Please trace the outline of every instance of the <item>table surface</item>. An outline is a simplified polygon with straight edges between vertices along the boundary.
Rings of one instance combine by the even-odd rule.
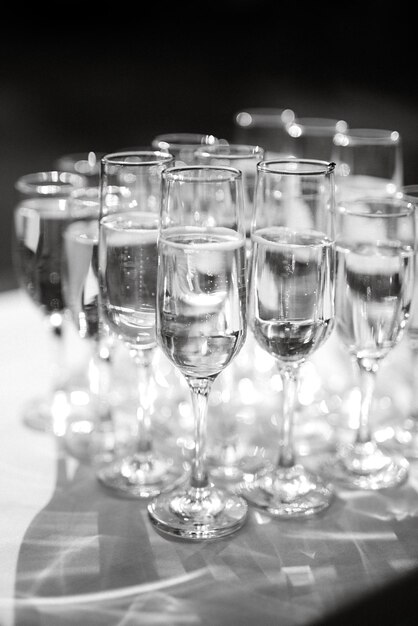
[[[15,290],[0,294],[0,387],[2,415],[0,422],[0,625],[33,626],[75,624],[108,626],[141,624],[270,625],[316,624],[382,588],[389,594],[393,584],[418,570],[418,465],[413,463],[407,484],[380,492],[338,491],[330,509],[312,518],[287,521],[274,520],[252,509],[245,527],[234,535],[212,542],[187,542],[164,538],[151,527],[144,502],[117,498],[101,489],[92,465],[70,455],[56,438],[24,426],[21,419],[22,406],[45,387],[48,371],[45,328],[40,314],[22,292]]]

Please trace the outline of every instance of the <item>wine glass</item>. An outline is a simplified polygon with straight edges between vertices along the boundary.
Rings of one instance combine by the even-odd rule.
[[[248,369],[254,369],[256,344],[252,335],[248,332],[243,349],[233,363],[221,373],[217,382],[222,401],[217,403],[216,410],[218,427],[212,449],[208,450],[208,459],[211,469],[211,473],[217,480],[236,481],[250,478],[266,464],[266,459],[257,441],[245,443],[242,436],[242,429],[238,428],[238,416],[240,412],[240,394],[231,397],[231,390],[240,386],[240,380],[248,376]],[[251,246],[250,234],[257,163],[265,158],[262,146],[230,143],[199,147],[195,153],[197,163],[204,165],[225,166],[234,167],[242,172],[242,183],[244,195],[244,217],[246,232],[247,262]],[[244,420],[248,422],[248,418],[244,413]],[[253,420],[258,418],[254,415]]]
[[[72,218],[67,208],[67,200],[72,190],[85,187],[86,183],[85,177],[69,172],[51,170],[23,175],[16,181],[15,186],[19,196],[18,202],[14,209],[12,254],[14,266],[20,286],[43,312],[51,341],[51,358],[52,366],[50,390],[46,397],[38,401],[34,401],[25,409],[23,420],[26,425],[34,429],[59,435],[63,432],[70,409],[70,404],[66,388],[67,383],[65,333],[65,305],[62,287],[62,267],[63,235]]]
[[[292,432],[300,371],[302,366],[326,341],[330,335],[334,324],[334,300],[335,252],[333,228],[334,216],[334,164],[317,160],[290,159],[286,160],[261,161],[258,165],[255,206],[251,232],[253,246],[251,255],[249,309],[249,321],[256,339],[264,350],[276,358],[283,385],[283,412],[279,440],[278,458],[275,468],[261,474],[256,480],[245,484],[240,492],[252,504],[277,518],[308,516],[327,508],[332,500],[333,490],[330,482],[323,480],[305,465],[297,461]]]
[[[402,454],[392,453],[377,442],[370,425],[369,415],[374,393],[376,378],[382,361],[400,341],[408,322],[414,286],[415,262],[415,224],[414,205],[405,199],[394,197],[358,199],[339,203],[336,218],[337,271],[336,322],[337,333],[357,366],[360,377],[361,398],[357,432],[354,441],[339,445],[337,453],[330,456],[324,463],[324,472],[344,487],[369,490],[376,490],[393,486],[405,480],[408,474],[408,463]]]
[[[401,136],[398,131],[374,128],[352,128],[335,133],[333,140],[334,146],[332,152],[332,158],[336,164],[336,192],[338,201],[353,200],[359,197],[378,197],[394,195],[403,184],[403,157]]]
[[[54,163],[54,167],[61,171],[73,172],[85,176],[88,186],[97,187],[99,183],[101,158],[106,154],[102,151],[96,151],[90,150],[90,151],[71,153],[58,157]]]
[[[102,160],[101,179],[101,216],[99,230],[99,265],[100,311],[104,323],[126,346],[137,372],[139,404],[136,412],[137,424],[137,434],[133,452],[104,464],[98,469],[97,476],[102,484],[122,496],[137,498],[148,498],[170,488],[184,472],[183,467],[172,458],[156,449],[152,435],[153,391],[153,364],[156,352],[155,313],[157,266],[157,239],[162,171],[173,162],[173,155],[158,151],[107,154]]]
[[[289,137],[291,153],[298,158],[311,159],[319,159],[327,161],[334,160],[332,153],[334,136],[338,133],[346,133],[348,126],[346,121],[341,119],[314,117],[295,117],[286,127],[287,132]]]
[[[200,146],[210,146],[218,144],[220,140],[212,134],[180,132],[168,133],[160,134],[154,137],[151,143],[153,149],[168,152],[175,156],[175,165],[193,165],[195,157],[195,150]]]
[[[256,145],[262,146],[266,152],[266,157],[270,158],[272,153],[284,155],[290,153],[290,143],[286,128],[293,121],[295,114],[293,110],[289,108],[267,107],[254,107],[240,110],[235,113],[233,118],[234,130],[234,142],[239,144]]]
[[[66,445],[77,458],[89,458],[93,449],[93,432],[99,424],[103,430],[106,422],[110,428],[112,423],[108,395],[110,361],[107,346],[103,340],[103,329],[99,329],[99,309],[98,246],[100,199],[98,187],[89,187],[74,190],[70,195],[67,202],[67,209],[72,218],[72,222],[64,231],[63,278],[63,293],[66,306],[78,335],[86,346],[88,358],[84,360],[84,373],[87,380],[87,399],[85,410],[67,419],[65,437]]]
[[[190,166],[169,168],[163,172],[163,192],[158,250],[159,259],[157,285],[157,338],[163,351],[184,376],[190,389],[195,416],[195,445],[189,482],[170,493],[158,496],[147,506],[150,518],[158,530],[169,535],[195,540],[215,538],[230,534],[240,528],[246,520],[248,507],[244,499],[215,487],[209,478],[205,451],[207,407],[211,388],[218,375],[232,362],[244,343],[246,334],[246,283],[245,226],[243,201],[242,174],[238,169],[218,166]]]
[[[375,128],[349,128],[342,132],[336,133],[333,140],[332,160],[336,163],[336,197],[338,202],[365,197],[380,197],[393,196],[401,189],[403,182],[403,158],[401,137],[399,131]],[[348,437],[352,436],[356,421],[351,419],[353,403],[357,402],[360,391],[348,367],[343,377],[345,379],[343,388],[338,393],[340,408],[334,414],[334,418],[346,432]],[[392,421],[398,401],[395,394],[393,385],[386,386],[383,374],[380,378],[374,393],[373,411],[376,406],[382,427]],[[383,432],[383,428],[380,433],[376,432],[376,437],[380,439]],[[392,369],[386,361],[388,372]]]
[[[406,333],[407,344],[412,358],[410,365],[411,385],[411,402],[410,411],[405,420],[393,429],[393,437],[387,442],[405,455],[407,458],[414,459],[418,458],[418,351],[418,258],[417,256],[415,271],[415,283],[413,301]],[[418,216],[417,212],[418,202],[418,184],[404,185],[397,194],[415,205],[415,212],[416,230]]]

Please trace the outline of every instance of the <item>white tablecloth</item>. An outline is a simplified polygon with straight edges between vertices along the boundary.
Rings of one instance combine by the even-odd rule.
[[[22,424],[21,411],[28,400],[47,389],[49,368],[46,331],[41,314],[19,290],[0,294],[0,392],[1,396],[0,447],[0,622],[2,626],[119,625],[154,624],[255,625],[312,624],[373,591],[400,579],[406,573],[418,570],[418,468],[412,463],[410,479],[404,486],[377,493],[339,492],[329,510],[311,519],[278,522],[252,510],[247,525],[234,536],[206,544],[171,541],[158,535],[149,523],[144,502],[119,499],[101,490],[92,467],[63,452],[53,436],[31,430]]]

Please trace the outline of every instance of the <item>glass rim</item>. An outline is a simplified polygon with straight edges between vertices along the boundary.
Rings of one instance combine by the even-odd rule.
[[[72,189],[87,187],[88,182],[85,176],[77,173],[58,170],[44,170],[46,171],[35,172],[23,175],[17,179],[14,186],[16,190],[22,193],[56,194],[65,189],[70,193]]]
[[[359,198],[340,202],[337,206],[338,213],[358,217],[364,217],[374,219],[387,219],[399,217],[406,217],[415,212],[415,207],[414,203],[404,197],[391,196],[383,197],[364,196]],[[364,209],[367,205],[369,208],[372,204],[374,206],[391,205],[396,210],[392,212],[382,212],[378,210],[367,213]]]
[[[281,159],[263,160],[257,164],[257,170],[261,173],[269,173],[283,175],[294,175],[315,176],[333,173],[337,164],[332,161],[326,161],[314,159],[309,159],[289,158],[287,159]],[[303,169],[290,168],[290,165],[297,166],[310,166],[311,169]],[[289,169],[284,167],[288,165]]]
[[[229,144],[216,144],[212,146],[200,146],[195,151],[195,155],[202,157],[215,158],[223,158],[231,160],[250,160],[257,156],[263,157],[265,153],[265,149],[261,146],[258,145],[235,143]],[[233,152],[227,152],[223,153],[222,150],[227,150],[232,148]]]
[[[262,127],[276,126],[278,121],[280,126],[284,126],[294,120],[295,116],[294,110],[290,108],[270,107],[249,107],[236,112],[234,115],[234,121],[237,126],[241,128]]]
[[[198,183],[205,182],[213,182],[217,183],[243,179],[242,178],[242,172],[236,168],[226,166],[196,165],[190,166],[178,166],[165,169],[162,173],[162,177],[168,182]],[[197,175],[198,171],[215,172],[223,173],[224,177],[215,178],[213,177],[205,177],[203,178]],[[197,172],[195,176],[183,176],[181,175],[186,172]]]
[[[377,128],[349,128],[344,132],[336,133],[334,141],[335,145],[339,146],[358,145],[396,145],[400,143],[401,139],[399,131]]]
[[[102,157],[108,153],[105,151],[87,150],[85,151],[71,152],[62,155],[55,159],[55,163],[66,162],[77,162],[81,160],[89,161],[89,156],[94,154],[95,161],[99,162]]]
[[[174,148],[191,148],[208,145],[215,145],[220,141],[215,135],[207,133],[199,133],[179,132],[177,133],[163,133],[154,137],[152,141],[152,146],[161,148],[160,144],[166,144],[168,152],[170,146]]]
[[[308,131],[320,133],[326,131],[330,133],[343,132],[347,132],[349,128],[348,124],[344,119],[319,117],[296,117],[288,126],[288,128],[295,127],[299,127]]]
[[[137,151],[130,151],[109,153],[102,157],[101,162],[102,166],[111,165],[137,167],[155,165],[161,165],[173,162],[175,158],[172,154],[166,151],[158,150],[139,150]],[[127,161],[126,158],[133,158],[138,157],[137,161]],[[143,160],[139,160],[139,157],[150,157]]]

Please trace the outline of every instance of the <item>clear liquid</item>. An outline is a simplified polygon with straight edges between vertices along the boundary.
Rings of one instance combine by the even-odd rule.
[[[382,244],[378,245],[361,244],[355,247],[338,246],[337,251],[337,298],[336,305],[338,333],[353,355],[359,358],[369,358],[376,359],[383,358],[401,338],[409,315],[414,281],[414,253],[412,248],[408,246]]]
[[[97,338],[99,329],[98,308],[99,285],[98,276],[98,223],[96,219],[89,221],[77,221],[70,225],[64,233],[64,246],[63,291],[66,305],[79,332],[80,336],[85,337]]]
[[[66,209],[65,200],[46,198],[25,201],[16,208],[14,215],[14,236],[13,259],[18,279],[21,286],[28,293],[30,297],[48,313],[57,312],[63,312],[65,305],[62,286],[62,268],[63,236],[68,225],[73,221]]]
[[[296,233],[285,228],[273,227],[256,231],[253,235],[253,243],[250,294],[250,316],[254,336],[263,349],[284,363],[301,362],[308,357],[322,345],[328,337],[333,327],[334,315],[334,250],[332,242],[321,233],[312,232]]]
[[[109,222],[106,226],[102,226],[102,235],[99,246],[100,264],[100,279],[102,291],[101,306],[108,325],[116,334],[130,346],[141,349],[146,349],[156,345],[155,328],[156,286],[157,274],[157,230],[141,228],[127,216],[125,222]]]
[[[158,295],[157,335],[164,352],[185,376],[196,378],[214,377],[222,371],[239,351],[246,337],[245,239],[232,230],[225,228],[207,230],[191,229],[174,229],[164,234],[160,241],[160,265]]]

